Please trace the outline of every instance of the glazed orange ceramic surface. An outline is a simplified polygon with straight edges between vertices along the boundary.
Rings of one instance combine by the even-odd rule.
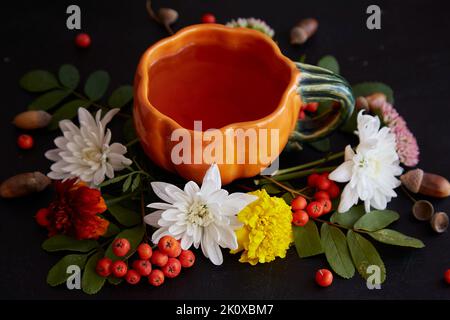
[[[146,154],[158,165],[187,179],[200,182],[210,163],[197,164],[183,163],[175,165],[171,158],[172,149],[178,142],[170,139],[174,130],[181,128],[188,129],[192,137],[192,147],[200,137],[194,135],[194,121],[202,121],[202,131],[213,128],[220,130],[224,137],[229,133],[229,129],[279,129],[279,146],[275,153],[270,155],[271,161],[276,158],[285,146],[297,120],[301,102],[296,90],[298,80],[300,74],[294,63],[282,55],[276,44],[268,37],[257,31],[246,29],[234,29],[219,25],[205,24],[187,27],[174,35],[155,44],[144,53],[138,66],[135,78],[134,118],[136,130]],[[254,164],[218,163],[224,185],[238,178],[256,176],[266,165],[259,160]],[[248,148],[238,148],[234,146],[224,146],[224,152],[236,155],[248,152]],[[200,141],[201,148],[206,148],[209,143]],[[270,149],[268,144],[259,147]]]

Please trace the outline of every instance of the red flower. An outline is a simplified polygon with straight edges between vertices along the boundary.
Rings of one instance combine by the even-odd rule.
[[[59,234],[65,234],[80,239],[96,239],[105,233],[108,227],[109,222],[98,215],[105,211],[107,207],[103,198],[99,190],[90,188],[83,183],[73,179],[62,182],[60,181],[55,181],[55,187],[57,194],[56,200],[51,203],[48,208],[40,209],[36,215],[36,219],[39,225],[46,227],[49,232],[49,237]]]

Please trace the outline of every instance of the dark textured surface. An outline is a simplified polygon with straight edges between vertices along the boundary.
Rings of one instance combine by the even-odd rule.
[[[367,2],[363,1],[179,1],[165,1],[163,5],[177,9],[181,16],[175,28],[197,23],[204,12],[213,12],[221,23],[240,16],[253,16],[265,19],[276,30],[276,39],[285,54],[294,60],[306,53],[308,62],[315,63],[324,54],[334,54],[340,62],[342,73],[351,83],[372,80],[384,81],[394,88],[397,108],[416,135],[421,148],[421,168],[450,177],[449,90],[450,60],[450,45],[448,39],[450,24],[444,1],[378,1],[382,9],[382,30],[368,31],[365,26]],[[19,132],[9,123],[15,114],[25,109],[33,98],[18,87],[18,78],[32,68],[47,68],[55,72],[61,63],[74,63],[84,77],[95,69],[106,69],[112,74],[112,87],[131,82],[139,56],[149,45],[166,35],[163,29],[149,20],[145,8],[145,1],[70,1],[16,1],[13,7],[7,7],[5,0],[1,2],[0,90],[1,98],[0,132],[2,149],[0,180],[16,173],[34,170],[48,171],[49,163],[43,156],[44,151],[52,147],[54,133],[40,132],[34,134],[37,146],[31,151],[21,151],[16,147],[15,140]],[[415,221],[410,214],[411,203],[402,194],[389,205],[401,213],[401,218],[393,228],[424,240],[426,248],[419,250],[397,248],[376,244],[388,270],[387,280],[380,290],[369,291],[357,274],[352,280],[336,279],[332,287],[324,290],[314,285],[313,278],[316,269],[327,266],[324,256],[300,260],[292,249],[286,259],[277,259],[274,263],[252,267],[237,262],[237,257],[226,254],[223,266],[215,267],[203,258],[199,258],[195,267],[159,289],[154,289],[143,283],[136,287],[123,285],[118,288],[106,286],[95,298],[156,299],[234,298],[293,299],[450,299],[450,289],[442,280],[443,271],[450,267],[450,238],[448,234],[436,235],[427,224]],[[46,233],[35,224],[32,217],[37,209],[46,205],[52,196],[50,191],[25,199],[0,202],[0,251],[2,256],[0,266],[0,298],[29,299],[60,298],[64,299],[89,298],[81,292],[68,291],[64,287],[50,288],[45,281],[47,270],[61,257],[41,251],[40,246]],[[74,3],[80,4],[82,11],[82,29],[92,35],[93,45],[87,50],[77,50],[72,43],[75,32],[65,28],[66,6]],[[319,32],[305,47],[295,48],[288,44],[289,29],[297,20],[309,16],[317,17],[320,22]],[[290,156],[289,162],[301,162],[318,156],[307,150],[296,156]],[[350,141],[346,135],[333,137],[334,149],[340,148]],[[435,201],[437,209],[445,211],[450,210],[450,200]],[[158,7],[164,1],[154,1]]]

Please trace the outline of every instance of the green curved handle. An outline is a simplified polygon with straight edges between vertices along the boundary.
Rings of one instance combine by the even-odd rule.
[[[291,134],[291,140],[302,142],[311,142],[325,137],[330,134],[346,121],[353,111],[354,107],[354,99],[351,88],[345,79],[338,75],[326,69],[302,63],[295,63],[300,72],[300,80],[298,86],[298,92],[301,97],[303,103],[323,101],[335,101],[340,103],[340,108],[334,108],[330,106],[330,111],[324,113],[314,119],[298,121],[296,130]]]

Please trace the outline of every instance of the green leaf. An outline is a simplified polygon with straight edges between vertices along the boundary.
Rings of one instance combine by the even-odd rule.
[[[330,222],[341,225],[348,228],[352,228],[356,221],[360,219],[365,213],[365,210],[363,205],[359,205],[357,206],[353,206],[349,211],[342,213],[340,213],[336,211],[330,218]]]
[[[67,250],[70,251],[87,252],[97,247],[98,246],[98,242],[94,240],[78,240],[74,238],[64,235],[56,235],[49,238],[43,242],[42,247],[45,250],[51,252]]]
[[[127,174],[115,177],[111,179],[109,179],[100,184],[100,187],[104,187],[109,185],[112,184],[119,182],[125,179],[134,173],[132,172]]]
[[[262,189],[265,189],[268,194],[277,194],[281,192],[282,190],[275,185],[270,183],[262,186]]]
[[[311,146],[311,147],[318,151],[322,152],[326,152],[330,150],[331,146],[331,144],[329,138],[325,138],[317,141],[307,143]]]
[[[318,229],[315,222],[310,219],[307,224],[302,227],[294,226],[293,228],[294,240],[296,248],[298,254],[301,258],[313,256],[324,252],[322,247],[321,240],[319,234]]]
[[[107,279],[110,284],[115,285],[119,285],[123,280],[123,278],[118,278],[111,276],[110,275]]]
[[[54,107],[70,94],[70,92],[63,90],[62,90],[56,89],[58,90],[53,90],[45,93],[42,95],[38,97],[28,106],[28,110],[42,110],[46,111]]]
[[[282,198],[289,206],[294,198],[291,193],[287,192],[282,195]]]
[[[80,78],[80,75],[78,69],[74,66],[69,64],[65,64],[60,67],[58,74],[59,79],[62,85],[63,85],[68,88],[73,90],[74,89],[78,86]]]
[[[117,235],[116,235],[115,239],[120,238],[125,238],[129,240],[131,248],[126,258],[131,256],[135,251],[137,247],[141,242],[143,238],[145,231],[145,226],[146,225],[142,224],[135,227],[128,229],[126,229],[121,232]],[[105,256],[108,257],[114,261],[115,261],[121,258],[116,257],[112,251],[112,244],[110,244],[105,253]]]
[[[331,226],[323,222],[321,229],[321,240],[323,249],[324,249],[327,260],[334,271],[339,275],[344,278],[348,279],[353,277],[355,270],[347,245],[346,237],[337,227]]]
[[[403,234],[397,231],[390,229],[384,229],[373,232],[366,233],[376,240],[383,243],[393,245],[409,247],[416,248],[421,248],[425,247],[424,243],[420,240]]]
[[[85,100],[77,99],[66,103],[62,106],[53,114],[51,122],[49,125],[49,130],[54,130],[58,128],[59,122],[60,121],[66,119],[70,119],[74,118],[77,114],[79,108],[81,107],[85,107],[85,108],[89,107],[90,103],[90,102]]]
[[[85,293],[90,294],[94,294],[98,292],[103,286],[106,280],[106,278],[98,275],[96,271],[96,265],[98,261],[102,256],[102,252],[97,252],[89,258],[84,271],[81,282],[82,289]]]
[[[121,108],[130,102],[133,98],[133,87],[129,85],[124,85],[114,90],[108,100],[108,104],[110,107]]]
[[[393,222],[399,219],[400,216],[397,212],[389,210],[376,210],[365,214],[354,224],[354,228],[357,229],[369,231],[376,231],[384,228],[389,225]]]
[[[108,207],[109,212],[110,212],[119,223],[127,227],[129,227],[137,225],[137,224],[142,222],[142,220],[140,214],[139,214],[134,211],[117,204]]]
[[[131,192],[135,191],[139,186],[140,184],[141,178],[140,174],[137,174],[135,177],[131,186]]]
[[[67,273],[67,268],[72,265],[76,265],[83,269],[87,258],[87,254],[71,254],[64,257],[55,264],[49,271],[47,277],[47,283],[51,286],[56,286],[65,282],[70,274]]]
[[[24,89],[31,92],[41,92],[49,90],[55,88],[59,86],[58,82],[55,76],[51,73],[45,70],[34,70],[25,74],[20,80],[20,86]]]
[[[132,175],[130,175],[130,177],[129,175],[123,184],[122,189],[122,190],[124,193],[130,188],[132,181]]]
[[[131,118],[127,120],[124,125],[123,130],[124,137],[127,142],[134,140],[137,138],[137,135],[135,130],[134,123],[132,118]]]
[[[329,70],[337,74],[339,74],[340,70],[338,62],[335,57],[330,55],[326,55],[319,60],[318,65],[318,66]]]
[[[92,73],[88,78],[85,84],[84,91],[88,98],[92,101],[96,101],[103,97],[109,85],[110,79],[109,75],[106,71],[100,70]]]
[[[109,221],[108,229],[102,237],[104,238],[108,238],[114,236],[120,232],[120,231],[119,227],[115,224]]]
[[[392,88],[386,84],[385,84],[381,82],[363,82],[352,86],[353,93],[355,98],[360,96],[364,96],[364,97],[372,94],[378,92],[384,93],[386,95],[388,102],[392,103],[393,105],[394,101],[394,97]]]
[[[380,269],[380,280],[382,284],[386,278],[386,269],[384,264],[382,260],[375,247],[366,239],[362,236],[351,230],[347,231],[347,240],[351,255],[354,263],[359,274],[366,280],[373,273],[368,273],[368,267],[372,265],[377,265]]]

